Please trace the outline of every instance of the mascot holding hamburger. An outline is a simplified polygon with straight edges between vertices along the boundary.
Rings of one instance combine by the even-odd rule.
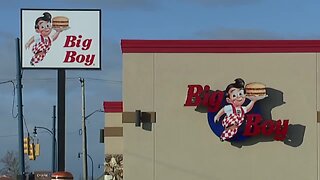
[[[49,12],[45,12],[44,11],[43,16],[39,17],[35,20],[35,30],[36,34],[30,38],[28,42],[24,45],[26,49],[30,48],[31,44],[33,44],[32,51],[34,54],[32,58],[31,59],[30,64],[33,66],[43,60],[50,49],[51,47],[51,43],[56,40],[61,32],[69,28],[68,22],[69,24],[68,18],[59,16],[60,17],[51,18],[51,14]],[[56,32],[51,36],[50,35],[53,28]]]
[[[225,115],[222,121],[222,126],[225,128],[220,136],[220,140],[223,141],[228,140],[235,136],[238,132],[238,128],[241,126],[245,119],[245,114],[250,111],[253,107],[256,101],[267,97],[265,85],[258,83],[250,83],[245,86],[244,80],[240,78],[236,78],[234,83],[228,85],[225,91],[227,105],[220,109],[214,118],[214,122],[219,122],[221,116]],[[244,103],[247,97],[251,101],[245,106],[243,106]]]

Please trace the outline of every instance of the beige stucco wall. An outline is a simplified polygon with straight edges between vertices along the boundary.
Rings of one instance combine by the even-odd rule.
[[[317,55],[317,110],[320,111],[320,57],[318,52]]]
[[[316,72],[319,67],[319,61],[316,53],[272,53],[240,54],[184,53],[153,53],[123,54],[123,93],[124,111],[134,111],[138,109],[145,111],[156,111],[157,122],[152,125],[152,130],[148,131],[130,124],[124,124],[124,179],[129,180],[149,179],[155,180],[172,179],[195,180],[223,180],[233,179],[260,180],[279,180],[288,179],[292,180],[311,179],[318,179],[318,144],[317,132],[319,127],[316,121],[316,112],[319,107],[319,96],[317,97],[317,85],[319,89],[319,76]],[[247,82],[257,81],[265,83],[269,87],[283,92],[283,99],[286,104],[273,108],[272,113],[272,120],[289,119],[289,124],[299,124],[306,127],[303,142],[299,147],[292,147],[278,141],[261,142],[248,146],[236,147],[227,142],[220,142],[218,137],[214,135],[208,124],[206,113],[196,112],[194,107],[184,107],[188,84],[210,85],[212,90],[222,90],[237,77],[241,77]]]
[[[317,91],[316,89],[317,95],[317,111],[320,112],[320,60],[319,53],[317,53]],[[320,154],[320,138],[318,138],[318,155]],[[317,123],[317,135],[320,130],[320,123]],[[319,175],[320,171],[318,167],[318,180],[320,179]],[[320,159],[318,156],[318,165],[320,164]],[[319,119],[320,119],[319,115],[318,118]]]
[[[104,137],[105,154],[123,154],[123,137],[117,137],[111,136],[113,137]],[[105,113],[105,127],[123,127],[122,122],[122,113],[120,112],[107,112],[109,113]]]
[[[154,111],[154,83],[153,54],[131,54],[129,55],[124,55],[123,70],[123,93],[124,111],[133,112],[136,110],[149,111]],[[135,124],[127,124],[123,124],[124,146],[124,173],[125,179],[146,179],[153,180],[155,175],[155,170],[154,166],[155,162],[155,155],[154,151],[155,147],[155,126],[152,127],[153,131],[145,131],[135,127]]]

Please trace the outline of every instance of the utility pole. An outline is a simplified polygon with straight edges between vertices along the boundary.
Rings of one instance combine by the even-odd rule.
[[[78,79],[80,80],[82,92],[82,132],[83,150],[83,176],[84,180],[88,180],[88,175],[87,177],[88,172],[87,165],[87,141],[86,128],[86,124],[85,105],[85,82],[83,78]]]
[[[21,60],[20,53],[20,41],[18,37],[16,43],[17,54],[16,68],[17,91],[18,93],[17,94],[18,114],[18,131],[19,139],[19,161],[20,163],[18,177],[19,175],[19,180],[25,180],[25,169],[24,152],[24,148],[23,143],[24,145],[23,138],[24,134],[23,123],[23,119],[22,100],[22,85],[21,81],[22,77],[21,70],[21,63],[20,58]]]

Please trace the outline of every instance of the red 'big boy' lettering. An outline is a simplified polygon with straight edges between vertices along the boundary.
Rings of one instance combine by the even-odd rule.
[[[63,62],[66,63],[74,63],[72,62],[84,63],[85,66],[89,66],[93,64],[95,58],[95,54],[81,54],[81,51],[80,52],[73,50],[69,50],[71,51],[66,51],[66,54]],[[77,47],[77,48],[81,47],[81,50],[88,50],[91,47],[92,39],[88,39],[82,40],[82,35],[77,36],[79,37],[72,35],[68,35],[70,36],[66,36],[66,40],[64,46],[66,48],[73,48]]]
[[[271,120],[267,120],[263,122],[261,128],[262,134],[263,134],[267,136],[271,135],[274,131],[275,125],[274,127],[274,122]]]
[[[221,106],[224,96],[224,92],[220,91],[214,91],[210,96],[208,102],[209,106],[208,107],[208,111],[211,112],[218,112]]]
[[[92,39],[87,39],[83,40],[83,42],[82,40],[82,35],[79,35],[78,37],[71,35],[69,36],[67,36],[66,39],[64,46],[65,47],[83,47],[80,49],[84,50],[88,50],[91,47]],[[81,40],[82,42],[81,44]]]
[[[272,120],[266,120],[262,122],[264,123],[260,123],[262,119],[261,115],[257,114],[251,114],[247,115],[247,122],[243,135],[246,136],[253,136],[258,135],[261,133],[266,136],[270,136],[270,135],[274,134],[274,140],[278,141],[282,141],[285,140],[288,130],[288,128],[289,120],[285,120],[284,119],[283,124],[281,120],[274,121]]]
[[[281,120],[277,120],[279,121],[276,121],[275,128],[275,135],[274,139],[280,141],[286,140],[285,139],[288,131],[289,121],[290,120],[284,120],[282,124],[281,125]]]
[[[261,115],[257,114],[249,114],[251,115],[247,115],[247,122],[244,132],[244,134],[242,135],[247,136],[251,136],[258,135],[260,133],[260,129],[259,124],[262,118]]]
[[[201,85],[188,85],[188,89],[186,102],[185,102],[184,106],[196,106],[200,104],[201,100],[200,95],[203,91],[203,89]]]
[[[217,112],[220,108],[223,100],[224,94],[222,91],[210,91],[210,87],[209,85],[205,85],[203,88],[201,85],[188,85],[188,89],[186,102],[185,102],[184,106],[197,106],[201,105],[208,108],[208,112]]]
[[[93,64],[95,56],[93,53],[93,55],[89,54],[85,55],[81,54],[77,54],[77,52],[75,51],[66,51],[66,55],[64,61],[64,63],[72,63],[74,62],[83,63],[87,66],[89,66]]]

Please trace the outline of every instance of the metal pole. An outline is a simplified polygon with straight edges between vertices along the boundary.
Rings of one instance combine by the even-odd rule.
[[[91,156],[90,158],[92,163],[92,180],[95,178],[93,178],[94,174],[94,170],[93,159],[92,161]]]
[[[52,130],[53,134],[51,135],[53,135],[52,142],[52,172],[55,172],[56,166],[56,137],[55,139],[56,134],[55,136],[56,132],[55,134],[56,128],[56,107],[54,104],[53,109],[53,125]]]
[[[87,166],[87,141],[86,128],[86,124],[85,105],[85,83],[83,78],[80,78],[81,87],[82,91],[82,131],[83,149],[83,178],[86,180],[88,180],[87,171],[88,173]]]
[[[33,127],[36,129],[43,129],[47,131],[52,135],[53,135],[53,132],[49,129],[45,127],[37,126]]]
[[[91,161],[92,168],[91,175],[91,179],[93,180],[94,178],[93,179],[94,173],[94,165],[92,157],[88,154],[87,154],[89,158]]]
[[[57,151],[57,156],[58,171],[65,171],[65,75],[65,69],[58,69],[58,108],[57,135],[58,146]]]
[[[23,138],[24,134],[23,123],[23,118],[22,99],[22,85],[21,81],[22,77],[21,71],[20,50],[20,43],[19,38],[17,38],[16,45],[17,55],[16,67],[16,71],[17,89],[18,93],[17,94],[18,114],[18,122],[19,146],[19,161],[20,163],[18,177],[19,175],[19,179],[24,180],[25,178],[25,166],[24,155]]]

